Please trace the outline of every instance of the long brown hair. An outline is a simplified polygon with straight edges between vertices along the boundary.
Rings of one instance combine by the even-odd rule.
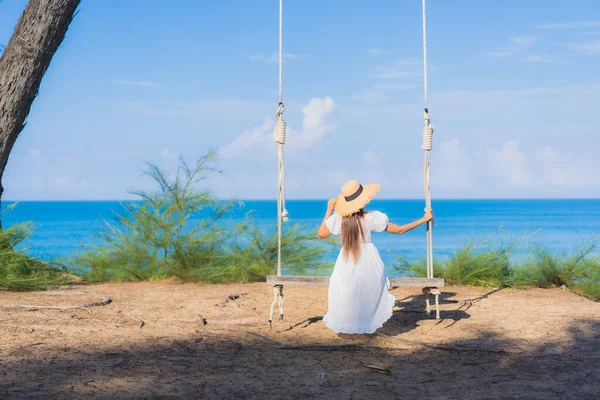
[[[341,234],[342,244],[344,251],[344,257],[347,262],[351,255],[355,262],[357,262],[360,256],[361,241],[364,237],[363,226],[361,222],[365,213],[363,209],[360,210],[348,216],[342,218],[342,223]]]

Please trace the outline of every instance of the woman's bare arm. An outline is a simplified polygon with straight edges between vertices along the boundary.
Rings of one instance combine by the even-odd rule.
[[[324,239],[330,236],[331,232],[330,231],[326,225],[327,220],[334,210],[337,199],[330,199],[328,202],[327,211],[318,231],[317,235],[319,239]]]
[[[433,219],[433,210],[428,210],[423,217],[417,220],[405,225],[397,225],[389,222],[385,232],[396,234],[403,234],[410,231],[423,224]]]

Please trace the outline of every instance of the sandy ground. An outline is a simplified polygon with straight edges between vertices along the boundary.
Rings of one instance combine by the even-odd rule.
[[[566,398],[589,399],[600,397],[600,305],[560,289],[496,290],[462,287],[446,287],[442,299],[442,319],[438,321],[423,312],[424,302],[419,289],[394,289],[398,302],[392,319],[373,336],[335,335],[319,321],[326,311],[327,287],[286,287],[286,321],[277,321],[271,330],[266,322],[273,289],[265,284],[240,284],[207,286],[164,282],[152,283],[86,285],[48,293],[0,293],[0,399],[23,398],[96,398],[105,399],[140,398],[361,399],[425,398],[458,399]],[[102,295],[112,298],[111,304],[81,309],[15,309],[3,307],[14,304],[47,305],[73,305],[98,301]],[[245,294],[234,303],[226,301],[228,294]],[[204,327],[196,313],[209,321]]]

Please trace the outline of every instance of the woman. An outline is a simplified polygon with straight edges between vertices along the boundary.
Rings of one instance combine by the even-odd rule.
[[[386,215],[378,211],[365,212],[364,208],[381,188],[378,184],[361,185],[357,180],[351,180],[344,185],[338,198],[329,200],[327,212],[318,232],[318,238],[323,239],[333,235],[341,234],[342,247],[336,262],[329,284],[328,312],[322,320],[327,327],[338,333],[372,333],[383,325],[392,315],[392,309],[396,300],[394,296],[388,292],[389,282],[384,274],[384,265],[377,249],[371,242],[371,233],[384,231],[396,234],[403,234],[433,219],[433,212],[429,209],[422,218],[406,225],[401,226],[390,223]]]

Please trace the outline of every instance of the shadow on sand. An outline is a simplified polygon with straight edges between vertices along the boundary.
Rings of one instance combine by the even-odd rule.
[[[325,398],[330,399],[372,398],[377,399],[422,398],[474,399],[519,398],[560,399],[568,398],[587,399],[597,398],[600,388],[600,321],[581,320],[571,326],[568,339],[558,342],[550,341],[534,347],[489,331],[482,331],[476,344],[471,340],[457,341],[439,346],[422,346],[408,343],[403,346],[376,346],[374,341],[342,351],[311,350],[310,346],[338,345],[345,340],[316,343],[307,336],[300,340],[308,349],[291,349],[261,335],[232,331],[226,333],[204,329],[176,340],[166,337],[141,340],[133,347],[56,348],[38,357],[35,345],[0,354],[0,398],[75,398],[79,399],[182,398],[216,399],[220,398],[283,399]],[[422,320],[434,318],[422,312],[422,299],[408,297],[398,300],[398,308],[392,318],[380,332],[385,335],[397,335],[412,329]],[[468,307],[479,299],[470,299],[453,311],[443,312],[442,318],[458,323],[469,316]],[[319,322],[320,317],[315,317],[298,324],[297,329]],[[453,293],[445,293],[442,302],[452,302]],[[390,374],[380,373],[367,365],[379,366]]]

